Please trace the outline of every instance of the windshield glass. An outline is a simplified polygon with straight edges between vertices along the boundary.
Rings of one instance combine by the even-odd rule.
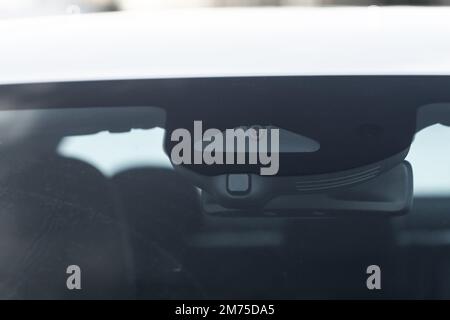
[[[182,0],[160,1],[120,0],[82,0],[60,1],[16,0],[0,2],[0,117],[0,299],[450,299],[450,48],[446,40],[450,34],[450,0]]]

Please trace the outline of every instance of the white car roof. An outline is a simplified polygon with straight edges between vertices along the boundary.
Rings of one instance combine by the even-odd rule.
[[[132,12],[0,20],[0,84],[58,81],[145,78],[304,75],[450,75],[450,8],[392,7],[361,7],[357,8],[209,9],[162,11],[146,14]]]

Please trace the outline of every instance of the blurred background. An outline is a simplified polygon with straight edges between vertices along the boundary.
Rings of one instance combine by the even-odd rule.
[[[180,8],[207,7],[234,7],[239,6],[244,7],[267,6],[358,6],[381,5],[450,5],[450,0],[0,0],[0,18],[8,18],[32,16],[47,15],[84,13],[130,10],[150,10]]]

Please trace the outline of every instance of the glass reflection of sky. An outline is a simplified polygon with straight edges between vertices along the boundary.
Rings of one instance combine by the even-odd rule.
[[[81,160],[94,166],[106,176],[110,177],[122,171],[138,167],[152,166],[153,167],[171,167],[170,160],[163,151],[163,144],[164,130],[160,128],[154,128],[149,130],[135,129],[125,133],[111,133],[104,131],[96,134],[67,137],[63,139],[58,147],[58,153],[64,156]]]
[[[450,196],[450,128],[440,125],[435,125],[419,132],[416,136],[407,159],[413,165],[414,185],[415,195],[423,195]]]

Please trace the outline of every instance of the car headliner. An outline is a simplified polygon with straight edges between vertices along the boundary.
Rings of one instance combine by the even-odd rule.
[[[0,84],[88,80],[160,78],[299,75],[450,75],[450,18],[450,8],[393,7],[383,8],[374,6],[355,8],[324,8],[206,9],[161,11],[145,14],[131,12],[94,14],[6,20],[0,21],[0,52]]]

